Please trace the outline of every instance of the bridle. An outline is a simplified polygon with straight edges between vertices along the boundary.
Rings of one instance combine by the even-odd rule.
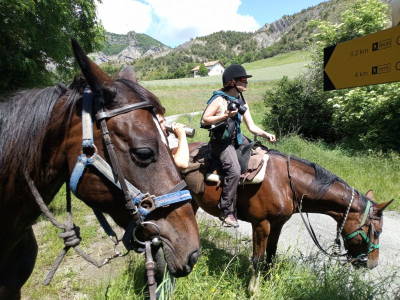
[[[186,185],[183,180],[176,185],[166,193],[157,197],[148,193],[143,193],[124,178],[118,159],[115,153],[110,133],[107,127],[107,120],[115,116],[139,109],[149,109],[154,107],[149,101],[144,101],[124,106],[120,108],[105,111],[98,103],[102,103],[101,99],[94,99],[103,97],[100,95],[94,95],[89,87],[85,89],[82,106],[82,153],[79,157],[70,178],[70,189],[76,195],[77,188],[84,171],[89,165],[94,167],[119,189],[124,193],[125,206],[131,215],[132,219],[125,231],[123,238],[119,240],[106,219],[100,211],[94,210],[95,215],[106,232],[116,245],[122,240],[125,247],[128,251],[133,250],[137,252],[145,252],[146,256],[146,267],[149,287],[152,300],[155,296],[154,263],[152,257],[151,246],[159,247],[161,244],[161,233],[160,229],[156,223],[144,220],[148,214],[156,209],[182,202],[190,201],[191,197],[189,190],[182,190]],[[108,156],[110,164],[97,154],[97,149],[94,143],[93,136],[93,106],[94,102],[97,106],[95,117],[96,121],[99,123],[103,141],[106,147],[105,150],[106,157]],[[156,236],[153,236],[150,241],[142,241],[137,238],[136,233],[137,229],[145,227],[146,226],[151,226],[155,228],[157,232]],[[157,120],[151,109],[153,116],[153,120],[159,125]]]
[[[48,285],[52,279],[66,253],[72,248],[87,261],[99,268],[110,262],[113,258],[124,256],[131,250],[146,253],[146,270],[151,300],[156,299],[156,286],[154,269],[155,265],[152,255],[151,246],[157,247],[161,246],[161,230],[155,222],[145,221],[145,217],[154,210],[177,203],[190,201],[191,197],[189,190],[181,190],[186,186],[185,181],[181,181],[166,193],[156,197],[147,193],[143,193],[125,179],[122,173],[119,162],[115,154],[111,136],[108,130],[106,121],[115,116],[139,109],[148,109],[154,107],[148,100],[124,106],[120,108],[105,111],[99,103],[105,103],[99,99],[95,102],[95,97],[102,98],[101,94],[95,96],[90,89],[86,88],[83,96],[82,107],[82,152],[66,185],[67,221],[63,224],[58,222],[43,199],[28,171],[24,171],[24,176],[32,194],[41,211],[52,224],[63,231],[58,236],[64,240],[65,246],[56,260],[44,281],[44,285]],[[92,166],[124,193],[125,206],[133,218],[126,229],[122,239],[118,239],[117,235],[112,229],[104,215],[99,210],[93,210],[103,228],[114,243],[114,254],[107,258],[102,262],[97,261],[85,253],[79,246],[80,240],[80,228],[73,223],[71,209],[71,191],[75,194],[81,178],[87,166]],[[93,102],[97,104],[95,117],[100,126],[103,141],[106,146],[105,154],[109,159],[111,166],[98,154],[93,138]],[[139,240],[136,235],[136,230],[145,226],[153,226],[157,231],[157,235],[146,241]],[[150,111],[161,135],[163,142],[167,144],[159,123],[153,111]],[[116,246],[122,241],[127,251],[123,254],[117,250]]]
[[[104,176],[124,193],[125,206],[133,217],[131,223],[127,227],[132,229],[131,234],[137,226],[151,225],[156,227],[159,231],[158,226],[151,222],[147,222],[143,224],[144,218],[152,211],[158,208],[176,203],[190,200],[191,196],[188,190],[180,191],[187,185],[182,181],[164,195],[156,197],[147,193],[143,193],[125,179],[120,167],[120,165],[115,153],[111,137],[107,127],[107,120],[115,116],[139,109],[148,108],[153,108],[152,104],[146,101],[128,105],[113,110],[105,111],[101,106],[95,115],[96,121],[99,122],[102,136],[110,162],[111,166],[98,154],[93,138],[93,128],[92,113],[93,109],[94,95],[88,87],[84,93],[82,107],[82,129],[83,133],[82,144],[82,153],[79,157],[77,162],[71,175],[70,184],[71,191],[75,194],[80,180],[86,167],[90,165],[94,167],[104,175]],[[134,246],[129,244],[126,238],[124,244],[128,250],[135,250]],[[140,241],[133,234],[134,241],[144,246],[144,243]],[[90,158],[86,153],[92,153]],[[154,114],[152,118],[156,120]]]
[[[290,171],[290,154],[287,159],[287,164],[288,176],[293,196],[293,201],[295,201],[304,224],[315,244],[322,252],[328,256],[337,258],[345,256],[346,258],[345,262],[350,262],[355,265],[367,262],[369,254],[380,247],[379,244],[371,243],[374,230],[373,220],[380,220],[380,217],[375,217],[373,211],[373,206],[371,201],[367,198],[368,202],[359,226],[356,230],[349,234],[345,235],[342,232],[344,227],[351,207],[355,197],[355,192],[354,188],[351,188],[351,196],[342,221],[341,225],[338,224],[337,229],[337,234],[333,248],[333,252],[331,255],[320,245],[308,218],[308,225],[301,211],[302,205],[302,198],[297,197],[295,188]],[[340,237],[341,235],[345,243],[359,235],[367,242],[367,248],[364,252],[357,256],[350,256],[347,250],[345,253],[341,254],[340,244]],[[367,225],[369,220],[369,224],[368,235],[364,233],[363,227]]]
[[[380,220],[381,217],[375,217],[373,210],[373,205],[371,205],[371,200],[367,199],[368,200],[361,222],[359,227],[350,234],[344,235],[340,229],[340,233],[344,241],[350,240],[354,238],[359,235],[363,238],[367,245],[365,252],[355,257],[351,257],[352,262],[356,264],[359,263],[365,263],[368,259],[368,255],[375,250],[380,248],[380,244],[373,244],[372,239],[374,232],[374,227],[373,220]],[[342,222],[341,228],[343,229],[345,223],[347,218],[347,214]],[[363,227],[368,226],[368,235],[364,232]],[[369,220],[369,225],[367,224]],[[354,192],[354,187],[353,190]],[[338,233],[339,235],[339,230]]]

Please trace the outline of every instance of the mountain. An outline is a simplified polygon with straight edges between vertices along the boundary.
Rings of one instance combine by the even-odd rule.
[[[131,31],[126,34],[118,34],[106,32],[106,39],[105,48],[100,52],[91,54],[91,56],[97,64],[100,64],[112,61],[120,61],[131,62],[142,57],[169,50],[171,48],[147,35],[134,32],[135,31]]]
[[[313,41],[313,34],[317,32],[317,28],[311,25],[312,20],[324,20],[334,23],[339,23],[343,12],[357,0],[332,0],[304,9],[298,13],[289,16],[285,15],[277,21],[265,25],[255,32],[220,31],[209,35],[193,39],[177,47],[172,49],[153,39],[151,44],[153,48],[138,49],[138,34],[133,32],[132,36],[124,38],[120,35],[114,35],[114,39],[109,39],[109,48],[114,50],[114,55],[106,55],[107,49],[102,52],[105,56],[98,58],[110,61],[121,60],[128,61],[133,64],[139,78],[145,80],[190,77],[192,68],[201,63],[214,60],[221,60],[224,64],[249,62],[296,50],[306,49]],[[392,0],[380,0],[388,5]],[[121,40],[115,38],[118,36]]]

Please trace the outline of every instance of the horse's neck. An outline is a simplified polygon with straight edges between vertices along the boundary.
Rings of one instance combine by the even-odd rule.
[[[319,197],[314,197],[312,192],[308,194],[300,195],[301,202],[302,206],[301,208],[302,212],[313,213],[318,213],[328,215],[332,217],[337,221],[342,217],[350,203],[351,200],[353,202],[353,206],[357,201],[358,196],[356,195],[352,196],[352,192],[351,189],[338,182],[334,182],[330,188],[323,196]],[[350,199],[354,196],[353,201]]]

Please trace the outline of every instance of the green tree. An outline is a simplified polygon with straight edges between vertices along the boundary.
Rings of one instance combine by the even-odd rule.
[[[400,112],[400,83],[362,87],[328,92],[323,92],[323,49],[332,45],[379,31],[384,29],[389,25],[388,12],[388,5],[376,0],[357,0],[342,16],[342,23],[334,24],[324,21],[315,21],[312,25],[318,27],[319,33],[314,36],[316,40],[311,63],[308,72],[297,79],[290,82],[286,79],[280,83],[277,90],[273,92],[267,92],[264,99],[268,107],[273,107],[263,122],[277,132],[286,133],[293,129],[293,122],[298,125],[297,132],[309,138],[320,138],[330,141],[338,140],[358,148],[368,148],[400,151],[400,143],[398,139]],[[315,126],[326,129],[320,130],[314,130]],[[301,102],[307,102],[307,105],[300,105]]]
[[[389,25],[388,12],[388,5],[378,0],[358,0],[344,12],[342,16],[342,22],[339,24],[333,24],[326,21],[315,21],[311,22],[310,26],[317,26],[319,31],[314,37],[317,40],[313,51],[312,62],[310,66],[310,72],[313,76],[312,81],[313,79],[315,85],[322,86],[323,82],[323,49],[326,47],[350,40],[385,29]]]
[[[100,49],[104,41],[104,27],[96,20],[96,8],[94,0],[9,0],[0,2],[0,42],[2,46],[0,50],[0,88],[1,92],[39,85],[48,84],[50,72],[45,69],[49,62],[61,68],[72,68],[71,57],[73,56],[70,44],[70,36],[74,36],[88,53],[94,52]]]
[[[208,70],[204,64],[200,64],[200,65],[199,69],[197,73],[199,74],[197,75],[203,76],[207,76],[208,74]]]

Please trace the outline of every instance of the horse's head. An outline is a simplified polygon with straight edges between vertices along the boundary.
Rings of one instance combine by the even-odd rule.
[[[195,216],[188,200],[188,194],[175,187],[182,181],[166,143],[165,137],[154,114],[153,109],[161,105],[155,96],[137,83],[133,68],[125,68],[113,80],[88,58],[77,42],[73,39],[72,44],[74,53],[84,76],[92,92],[91,96],[93,108],[88,108],[83,98],[82,109],[78,101],[76,111],[66,143],[66,150],[71,178],[71,182],[75,182],[74,193],[92,208],[109,214],[117,224],[125,229],[135,227],[133,234],[136,240],[136,246],[155,237],[161,239],[161,248],[156,247],[153,252],[162,249],[171,274],[176,277],[188,275],[198,259],[200,241]],[[78,157],[89,165],[76,171]],[[87,133],[82,134],[82,128],[92,132],[92,137]],[[142,214],[143,225],[137,218],[138,214]],[[108,162],[110,168],[102,167],[103,162]],[[85,116],[81,115],[82,110],[87,112]],[[96,167],[96,160],[101,161]],[[90,122],[84,120],[89,117]],[[133,238],[131,232],[129,239]],[[174,188],[174,192],[168,192]],[[160,199],[159,203],[154,199]]]
[[[379,253],[379,235],[381,234],[383,225],[383,212],[394,200],[379,204],[373,202],[374,198],[372,190],[367,192],[366,197],[360,194],[360,199],[359,203],[365,202],[365,205],[360,205],[365,208],[357,212],[353,212],[349,214],[342,232],[342,236],[344,240],[349,260],[353,265],[367,267],[371,269],[378,265]]]

